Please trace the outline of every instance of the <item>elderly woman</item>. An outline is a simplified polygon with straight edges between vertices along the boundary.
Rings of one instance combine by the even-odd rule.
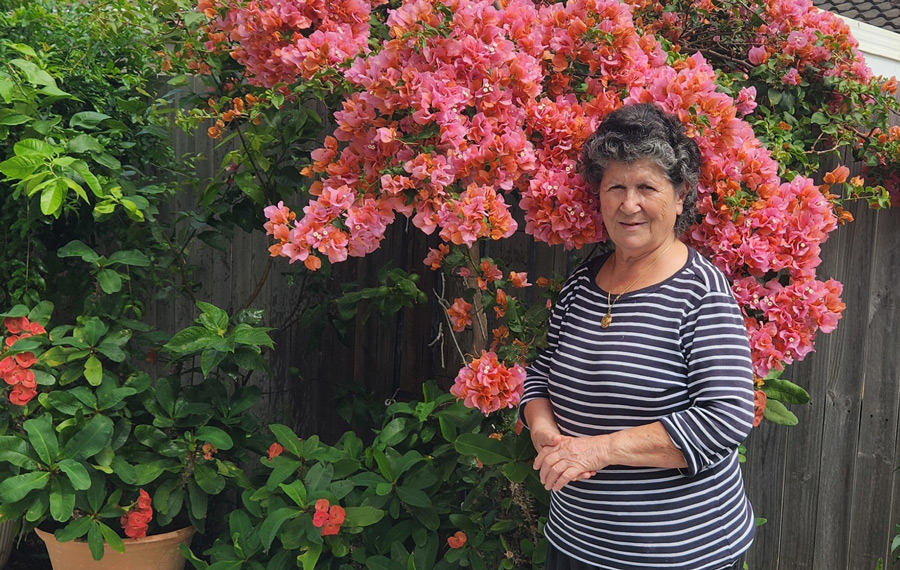
[[[604,223],[615,250],[581,265],[567,281],[552,314],[547,348],[529,368],[520,412],[538,452],[534,465],[551,496],[550,519],[545,531],[550,544],[546,569],[671,570],[722,570],[743,567],[742,559],[754,536],[754,516],[743,487],[737,448],[752,427],[753,393],[750,353],[742,316],[723,273],[677,238],[692,221],[700,163],[699,149],[677,120],[651,104],[636,104],[611,113],[587,142],[582,155],[583,176],[598,194]]]

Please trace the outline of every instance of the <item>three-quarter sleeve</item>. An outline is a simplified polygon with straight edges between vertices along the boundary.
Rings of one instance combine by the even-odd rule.
[[[564,285],[552,309],[548,328],[546,348],[540,351],[538,356],[526,369],[526,377],[524,385],[524,393],[519,405],[519,418],[527,426],[527,422],[524,415],[524,408],[528,401],[541,398],[549,399],[548,384],[550,372],[550,365],[553,355],[557,348],[567,309],[580,281],[587,273],[587,266],[582,264],[570,277]]]
[[[729,291],[709,291],[687,316],[682,331],[682,343],[687,366],[687,388],[690,405],[687,409],[664,416],[661,420],[676,447],[681,450],[688,465],[682,472],[685,476],[694,476],[728,456],[749,435],[753,420],[753,379],[749,346],[741,312]]]

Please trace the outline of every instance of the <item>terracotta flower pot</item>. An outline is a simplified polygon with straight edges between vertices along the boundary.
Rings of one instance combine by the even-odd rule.
[[[97,562],[93,559],[87,543],[80,541],[58,542],[53,534],[36,529],[36,533],[46,544],[53,569],[60,570],[183,570],[186,561],[179,551],[179,544],[189,544],[195,530],[192,526],[179,530],[137,539],[124,539],[125,553],[119,553],[106,546],[103,558]]]

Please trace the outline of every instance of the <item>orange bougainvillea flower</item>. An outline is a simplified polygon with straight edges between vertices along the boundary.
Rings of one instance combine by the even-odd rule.
[[[280,444],[276,443],[272,443],[268,450],[268,460],[271,461],[276,457],[282,454],[284,450]]]
[[[466,534],[462,531],[458,531],[452,536],[448,537],[447,542],[450,548],[457,549],[462,547],[466,543],[467,539]]]
[[[825,174],[824,179],[825,183],[830,184],[838,184],[842,183],[846,181],[848,177],[850,172],[848,167],[841,165],[836,168],[832,171]]]
[[[767,402],[767,397],[765,393],[759,389],[754,392],[754,414],[753,427],[757,427],[762,421]]]
[[[456,298],[453,304],[446,310],[451,323],[452,329],[456,332],[461,332],[468,326],[472,325],[472,312],[473,305],[460,298]]]

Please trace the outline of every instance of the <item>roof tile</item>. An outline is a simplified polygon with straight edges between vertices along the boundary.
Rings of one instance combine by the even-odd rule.
[[[813,0],[813,4],[818,8],[830,11],[855,20],[891,31],[900,33],[900,0],[858,0],[854,1],[838,0]]]

